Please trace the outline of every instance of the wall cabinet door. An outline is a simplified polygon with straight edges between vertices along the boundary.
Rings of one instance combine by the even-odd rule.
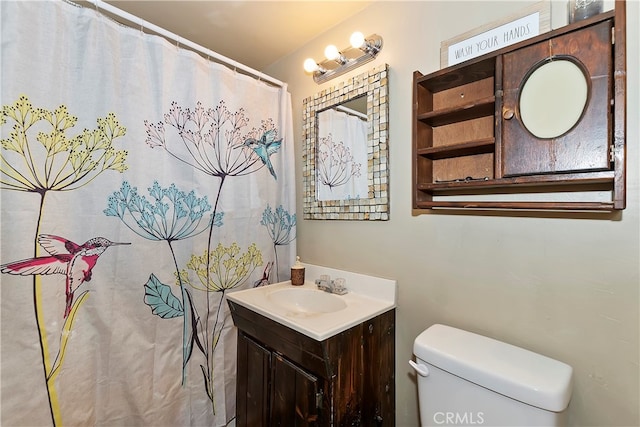
[[[612,21],[608,20],[584,29],[566,34],[505,54],[503,61],[503,75],[504,101],[502,118],[503,166],[503,176],[596,171],[610,170],[611,166],[609,155],[612,133],[608,125],[611,121],[612,83]]]

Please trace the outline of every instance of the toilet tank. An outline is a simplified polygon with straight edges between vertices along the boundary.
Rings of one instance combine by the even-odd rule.
[[[416,363],[411,362],[418,373],[418,388],[421,425],[426,426],[482,426],[564,426],[565,412],[572,393],[572,369],[569,365],[533,352],[483,336],[444,325],[436,324],[424,331],[415,339],[414,348]]]

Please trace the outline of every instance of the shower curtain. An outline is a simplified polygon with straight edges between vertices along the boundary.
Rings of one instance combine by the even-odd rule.
[[[235,333],[225,296],[237,290],[285,280],[295,255],[295,197],[290,97],[285,88],[277,88],[224,67],[162,38],[117,23],[92,8],[83,8],[61,1],[4,1],[0,3],[1,37],[1,117],[0,200],[1,424],[14,426],[85,425],[121,426],[232,425],[235,411]]]

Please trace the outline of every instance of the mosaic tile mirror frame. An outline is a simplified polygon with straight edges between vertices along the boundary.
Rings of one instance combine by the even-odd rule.
[[[303,186],[304,193],[303,208],[303,219],[345,220],[389,220],[389,173],[388,139],[389,135],[388,120],[389,113],[388,104],[388,65],[384,64],[326,89],[303,100]],[[366,95],[367,134],[366,173],[367,196],[337,200],[318,200],[318,173],[316,162],[322,162],[318,155],[319,134],[318,125],[318,114],[326,110]]]

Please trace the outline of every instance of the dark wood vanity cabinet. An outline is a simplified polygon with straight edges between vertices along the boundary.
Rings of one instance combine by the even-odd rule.
[[[274,426],[290,427],[298,426],[395,426],[395,310],[391,310],[325,340],[318,341],[263,316],[229,300],[233,320],[238,329],[236,408],[236,423],[239,427]]]
[[[625,146],[626,76],[625,3],[617,0],[615,9],[469,61],[425,75],[415,71],[413,81],[413,209],[449,208],[458,209],[592,210],[608,211],[625,209]],[[569,126],[556,134],[544,135],[527,127],[524,119],[529,110],[523,100],[524,86],[538,69],[555,61],[554,66],[561,60],[574,65],[584,82],[584,103]],[[586,200],[559,196],[546,201],[544,197],[493,198],[487,195],[580,192],[588,195],[590,191],[611,194],[610,200]],[[538,116],[550,115],[551,108]]]
[[[239,331],[238,338],[237,405],[237,426],[281,426],[314,425],[319,419],[318,399],[322,397],[322,387],[318,378],[301,368],[278,353],[271,350],[244,333]]]

